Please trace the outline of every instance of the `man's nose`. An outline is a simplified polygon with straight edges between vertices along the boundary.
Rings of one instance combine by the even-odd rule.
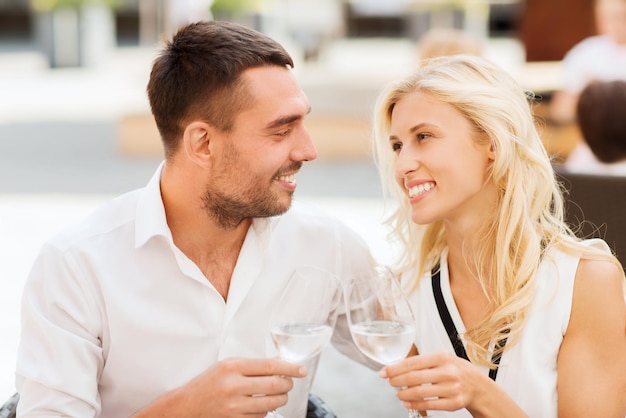
[[[298,161],[311,161],[316,159],[318,155],[316,147],[313,143],[310,135],[306,128],[302,127],[301,132],[300,131],[296,140],[298,144],[294,147],[293,156],[293,160]]]

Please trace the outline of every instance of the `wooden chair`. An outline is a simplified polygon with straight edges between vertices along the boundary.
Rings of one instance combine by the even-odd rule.
[[[581,238],[601,238],[605,240],[615,253],[622,264],[626,267],[626,177],[583,174],[568,172],[561,167],[555,167],[558,176],[567,190],[565,210],[566,220],[570,226]]]
[[[309,394],[309,397],[306,418],[337,418],[334,414],[321,398],[313,394]],[[16,411],[19,398],[19,394],[15,393],[4,405],[0,406],[0,418],[16,418]]]

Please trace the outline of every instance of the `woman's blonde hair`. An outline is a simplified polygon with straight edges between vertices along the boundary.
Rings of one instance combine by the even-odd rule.
[[[526,92],[504,71],[484,58],[467,55],[456,55],[425,60],[412,76],[389,86],[379,97],[376,105],[374,153],[385,191],[385,197],[393,197],[396,202],[386,222],[391,229],[390,238],[405,249],[398,261],[398,273],[412,272],[415,276],[415,284],[438,264],[442,252],[447,245],[442,221],[420,226],[412,223],[410,203],[394,178],[395,154],[391,149],[389,136],[392,113],[396,104],[407,95],[420,91],[441,102],[451,105],[468,120],[479,134],[473,136],[476,141],[489,141],[496,154],[486,179],[495,185],[498,193],[497,202],[492,213],[485,213],[484,221],[474,236],[480,238],[470,242],[472,258],[466,257],[467,265],[475,272],[491,307],[490,315],[465,335],[470,360],[479,364],[492,365],[487,359],[490,345],[496,344],[496,352],[503,351],[496,343],[508,336],[508,347],[512,346],[518,337],[533,296],[535,274],[546,249],[556,245],[570,253],[618,261],[613,257],[579,243],[564,221],[562,190],[536,128],[531,110],[532,94]]]

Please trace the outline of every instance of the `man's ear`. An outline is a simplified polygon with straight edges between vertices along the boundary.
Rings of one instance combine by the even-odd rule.
[[[186,126],[183,135],[183,147],[186,154],[189,159],[196,164],[204,166],[208,164],[210,160],[211,154],[210,144],[212,131],[210,125],[202,121],[193,121]]]

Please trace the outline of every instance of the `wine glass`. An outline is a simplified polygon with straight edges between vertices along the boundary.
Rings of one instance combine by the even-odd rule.
[[[414,341],[416,329],[414,316],[407,298],[394,274],[386,266],[377,266],[371,271],[365,272],[351,277],[348,283],[345,299],[348,323],[353,340],[362,353],[371,359],[384,365],[388,365],[399,361],[405,358],[409,352]],[[417,410],[408,410],[408,418],[417,418],[422,417]]]
[[[300,363],[318,355],[330,341],[337,317],[337,312],[342,300],[342,289],[340,280],[330,272],[311,266],[298,266],[293,273],[273,310],[270,320],[270,336],[281,358],[294,363]],[[266,418],[283,418],[277,411],[267,413]]]

